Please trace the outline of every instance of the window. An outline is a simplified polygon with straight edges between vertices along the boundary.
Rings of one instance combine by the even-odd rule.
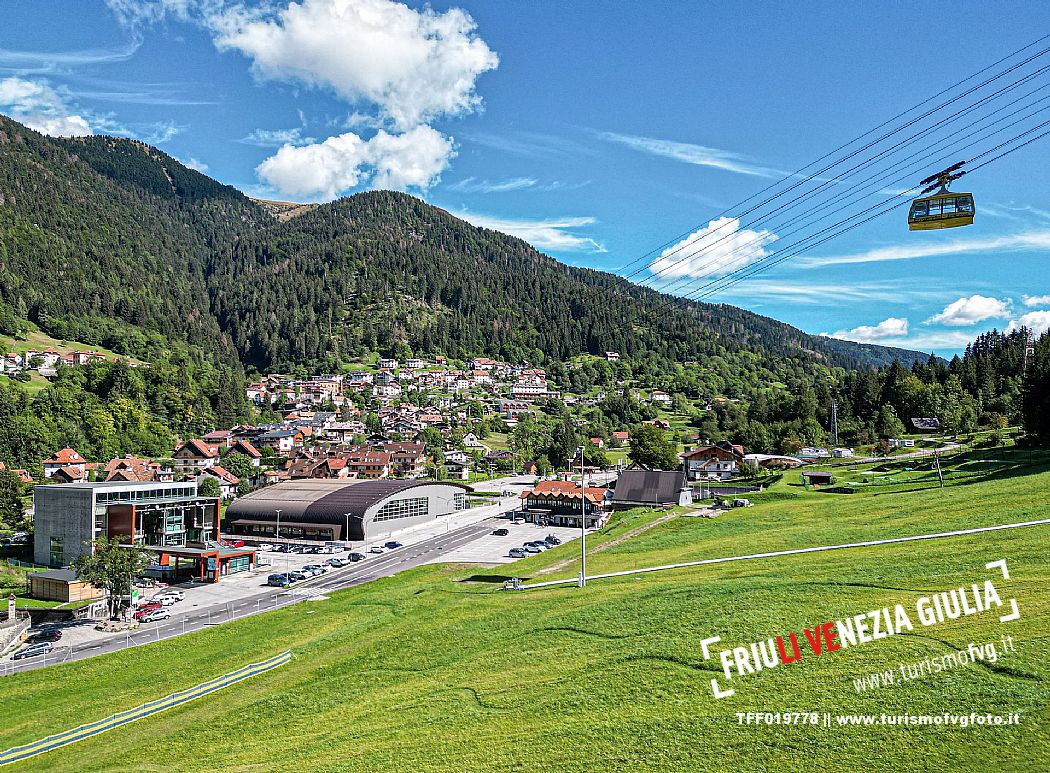
[[[911,214],[912,217],[923,217],[928,215],[928,209],[927,202],[917,202],[913,204]]]
[[[429,515],[429,499],[425,497],[418,498],[393,500],[382,506],[374,518],[375,522],[421,516]]]
[[[63,537],[53,535],[50,539],[49,562],[51,566],[62,566],[64,563],[64,541]]]
[[[961,196],[956,198],[956,206],[959,212],[964,213],[971,213],[973,208],[971,198],[967,196]]]

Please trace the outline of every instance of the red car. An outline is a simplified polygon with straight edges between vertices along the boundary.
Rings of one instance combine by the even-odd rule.
[[[151,602],[135,610],[134,615],[133,614],[134,619],[139,620],[151,612],[164,607],[160,602]]]
[[[221,542],[224,547],[235,548],[240,548],[245,545],[245,541],[241,539],[228,539]]]

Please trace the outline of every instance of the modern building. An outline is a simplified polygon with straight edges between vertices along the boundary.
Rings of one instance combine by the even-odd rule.
[[[91,541],[99,537],[123,537],[137,545],[161,552],[195,545],[203,547],[218,536],[218,499],[198,497],[196,482],[183,483],[109,481],[34,486],[35,562],[54,567],[66,567],[81,554],[90,550]]]
[[[244,537],[301,541],[323,541],[330,540],[365,541],[393,531],[420,524],[466,509],[466,485],[451,482],[381,479],[377,480],[357,479],[335,480],[304,479],[279,483],[238,498],[228,508],[225,516],[226,532]]]

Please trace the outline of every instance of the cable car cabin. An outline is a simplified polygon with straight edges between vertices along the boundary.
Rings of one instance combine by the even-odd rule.
[[[975,207],[972,194],[943,191],[930,196],[915,199],[912,203],[908,217],[909,230],[931,230],[971,225],[974,220]]]

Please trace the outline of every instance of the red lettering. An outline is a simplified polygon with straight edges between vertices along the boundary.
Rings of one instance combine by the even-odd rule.
[[[842,649],[842,645],[835,641],[837,634],[834,626],[834,622],[828,622],[821,627],[826,645],[829,652],[837,651]]]
[[[804,629],[805,635],[815,655],[821,655],[823,646],[820,638],[821,634],[821,627],[819,626],[812,631],[809,629]]]

